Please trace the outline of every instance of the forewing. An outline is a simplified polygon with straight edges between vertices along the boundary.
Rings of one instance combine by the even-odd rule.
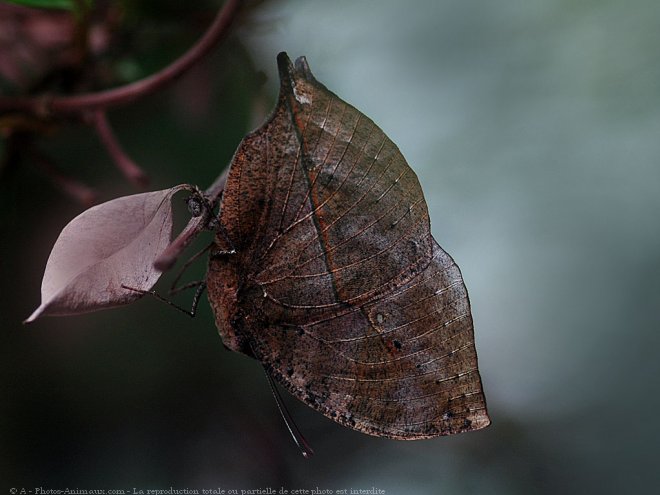
[[[427,207],[417,178],[394,143],[371,120],[343,101],[315,80],[303,59],[294,68],[287,59],[279,58],[282,83],[280,103],[289,122],[290,132],[296,139],[285,149],[271,144],[263,153],[278,155],[277,168],[271,175],[274,187],[264,224],[265,232],[253,249],[254,278],[269,297],[284,306],[313,308],[351,304],[369,299],[408,279],[411,273],[430,259],[432,246]]]

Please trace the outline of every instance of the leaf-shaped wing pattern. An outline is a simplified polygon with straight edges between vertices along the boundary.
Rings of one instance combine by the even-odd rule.
[[[287,311],[288,321],[281,320],[267,331],[252,336],[259,347],[257,352],[266,363],[272,363],[280,378],[295,395],[340,423],[369,433],[397,438],[423,438],[481,428],[489,423],[477,367],[469,304],[459,270],[446,253],[435,243],[435,253],[429,265],[392,291],[361,306],[353,306],[332,312]],[[266,312],[278,314],[275,303],[271,301],[264,306]]]
[[[317,82],[302,57],[294,67],[284,53],[278,57],[281,82],[279,102],[269,121],[243,141],[232,162],[222,203],[221,221],[229,238],[239,247],[234,258],[211,258],[208,281],[210,298],[222,338],[231,349],[251,354],[263,361],[295,396],[340,423],[367,433],[405,439],[423,438],[481,428],[489,424],[477,364],[469,302],[459,268],[431,237],[427,208],[418,179],[397,148],[372,121]]]

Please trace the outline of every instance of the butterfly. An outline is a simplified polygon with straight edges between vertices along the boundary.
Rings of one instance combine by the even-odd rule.
[[[206,282],[215,321],[225,347],[258,359],[275,379],[294,396],[339,424],[368,434],[396,439],[421,439],[480,429],[490,424],[477,363],[472,318],[467,292],[458,266],[432,237],[428,209],[417,177],[396,146],[375,123],[316,80],[303,56],[293,64],[285,53],[278,54],[280,89],[277,105],[263,126],[244,137],[232,160],[219,211],[219,230],[211,251]]]

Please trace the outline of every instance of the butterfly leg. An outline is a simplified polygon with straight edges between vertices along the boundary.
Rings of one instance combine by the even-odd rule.
[[[191,282],[182,286],[178,287],[177,286],[178,283],[183,274],[190,266],[193,263],[200,257],[208,251],[214,245],[211,243],[191,257],[182,265],[173,281],[169,290],[168,295],[172,296],[183,290],[197,286],[205,281],[199,281]]]
[[[190,311],[165,298],[159,294],[154,290],[144,290],[135,288],[122,284],[123,288],[146,295],[151,295],[161,301],[186,314],[191,317],[195,316],[200,297],[206,287],[206,281],[196,281],[185,285],[177,289],[181,290],[194,287],[198,287],[197,288],[193,297],[192,305]]]
[[[236,254],[236,251],[234,243],[231,240],[223,225],[220,222],[217,218],[217,225],[215,229],[217,233],[221,236],[225,243],[226,247],[222,248],[216,244],[216,248],[211,253],[211,257],[215,257],[214,258],[226,255]]]

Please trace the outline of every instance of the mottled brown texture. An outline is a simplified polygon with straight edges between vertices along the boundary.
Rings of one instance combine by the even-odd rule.
[[[365,433],[399,439],[419,439],[479,429],[490,424],[479,376],[469,301],[459,268],[431,237],[428,211],[418,179],[393,142],[369,119],[314,79],[304,58],[297,59],[295,68],[284,52],[278,56],[281,86],[278,104],[267,122],[241,142],[232,162],[221,205],[220,222],[227,234],[218,234],[209,265],[208,291],[221,337],[228,348],[259,359],[294,396],[338,423]],[[228,238],[238,253],[222,254],[230,249]]]

